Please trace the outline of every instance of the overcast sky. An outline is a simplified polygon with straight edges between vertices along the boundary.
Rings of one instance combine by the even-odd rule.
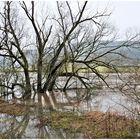
[[[89,0],[88,3],[88,7],[90,7],[92,9],[98,10],[97,9],[102,11],[107,7],[109,12],[112,12],[112,14],[109,20],[109,22],[113,25],[118,29],[120,34],[124,34],[127,30],[132,29],[135,31],[140,31],[140,0]],[[53,2],[51,1],[55,2],[55,0],[48,0],[46,1]],[[78,0],[80,1],[85,1],[83,0]],[[74,0],[74,2],[77,1],[77,0]],[[73,0],[71,0],[72,3]]]
[[[119,30],[120,34],[122,34],[126,32],[126,30],[131,29],[131,28],[135,30],[140,32],[140,0],[89,0],[88,5],[89,8],[96,11],[97,9],[101,11],[102,11],[107,7],[109,12],[112,12],[112,14],[110,18],[109,17],[109,22],[113,25]],[[49,2],[50,3],[53,5],[56,5],[56,0],[44,0],[45,3]],[[30,3],[29,0],[25,0],[25,1]],[[35,0],[35,1],[40,2],[39,0]],[[85,0],[79,0],[83,2]],[[78,0],[74,0],[75,1],[74,2],[78,1]],[[74,1],[72,0],[71,1],[71,3]],[[51,10],[53,9],[54,11],[53,7]],[[57,0],[59,1],[61,0]],[[46,1],[48,2],[45,2]]]
[[[117,27],[120,31],[120,33],[124,33],[127,30],[131,28],[132,28],[138,31],[139,30],[140,32],[140,0],[135,1],[135,0],[132,1],[128,0],[130,1],[124,0],[126,1],[120,0],[121,1],[117,0],[118,1],[110,0],[106,0],[102,1],[98,1],[98,3],[96,0],[96,5],[94,1],[90,1],[91,4],[89,5],[92,7],[100,7],[102,9],[106,7],[106,5],[111,12],[112,10],[112,14],[110,18],[110,22],[114,25],[117,26]]]

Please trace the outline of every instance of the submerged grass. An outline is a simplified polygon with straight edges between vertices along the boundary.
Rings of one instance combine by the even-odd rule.
[[[43,112],[39,115],[41,119],[39,119],[41,124],[37,126],[40,127],[47,125],[51,126],[54,129],[62,129],[67,133],[76,134],[78,133],[83,134],[83,137],[88,138],[137,138],[137,133],[140,132],[140,120],[129,118],[125,116],[114,113],[108,112],[105,113],[97,111],[83,113],[69,112],[52,111],[48,112]],[[14,115],[19,116],[17,115],[22,115],[24,116],[29,111],[26,106],[25,106],[18,104],[12,103],[14,104],[10,104],[4,101],[0,101],[0,111],[1,113],[5,113],[10,115]],[[2,134],[0,132],[0,138],[3,138]],[[6,119],[1,122],[6,122]]]
[[[5,113],[10,115],[14,115],[18,116],[25,115],[29,110],[27,107],[20,104],[14,103],[10,103],[6,101],[2,100],[0,100],[0,113]]]
[[[52,127],[58,129],[62,129],[68,132],[73,133],[82,133],[88,138],[137,138],[137,131],[140,130],[140,121],[133,119],[128,118],[124,116],[114,114],[109,112],[105,113],[99,112],[95,111],[97,112],[93,112],[83,113],[80,115],[77,114],[72,112],[56,112],[44,113],[42,117],[44,125],[48,124]]]

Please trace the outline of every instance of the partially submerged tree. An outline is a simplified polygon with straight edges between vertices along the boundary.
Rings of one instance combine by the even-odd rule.
[[[89,89],[93,87],[93,83],[94,79],[91,80],[91,77],[87,77],[86,73],[89,72],[93,73],[107,85],[105,78],[97,69],[97,67],[102,66],[113,69],[115,69],[112,59],[108,58],[109,56],[118,55],[122,57],[122,54],[117,51],[122,47],[129,47],[136,42],[131,43],[137,36],[127,38],[127,40],[115,45],[112,43],[115,39],[116,36],[113,34],[113,30],[109,27],[105,21],[105,17],[110,16],[105,9],[102,13],[98,12],[91,14],[87,14],[86,11],[87,2],[77,4],[77,11],[74,11],[69,2],[56,2],[57,10],[56,17],[47,16],[41,17],[41,21],[38,17],[38,12],[40,11],[35,8],[35,4],[32,0],[30,8],[25,2],[16,3],[18,2],[5,2],[3,12],[1,12],[1,38],[1,42],[0,55],[5,58],[9,58],[11,65],[12,72],[14,78],[14,73],[19,72],[19,68],[23,73],[24,77],[21,83],[20,77],[16,73],[16,83],[11,80],[7,87],[13,89],[15,85],[19,85],[24,91],[23,97],[27,99],[27,98],[31,98],[32,89],[37,92],[40,101],[43,95],[45,100],[48,105],[51,101],[49,97],[46,93],[47,91],[51,91],[58,86],[57,80],[59,79],[59,76],[63,76],[67,79],[62,87],[64,91],[69,87],[70,83],[77,81],[81,83],[83,87]],[[30,74],[30,64],[28,56],[26,54],[26,50],[31,49],[37,53],[36,60],[37,58],[34,74],[35,79],[32,81]],[[13,7],[16,6],[21,10],[25,12],[23,15],[15,14]],[[24,17],[29,24],[30,29],[28,33],[27,29],[29,29],[21,20],[20,22],[20,17]],[[29,42],[24,41],[29,37],[31,38]],[[53,96],[52,100],[55,101],[55,96]],[[82,72],[87,72],[83,75]]]

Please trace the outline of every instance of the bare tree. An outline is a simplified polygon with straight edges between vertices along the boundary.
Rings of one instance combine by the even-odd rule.
[[[3,36],[4,36],[3,40],[3,44],[1,48],[1,52],[2,52],[1,56],[8,57],[10,60],[11,58],[11,64],[13,67],[13,69],[16,65],[16,63],[23,69],[25,80],[25,84],[20,85],[20,83],[17,84],[24,88],[25,92],[24,96],[26,97],[24,98],[30,98],[31,92],[31,87],[29,73],[29,67],[27,59],[23,51],[23,48],[26,46],[22,46],[23,30],[23,26],[22,24],[19,28],[18,25],[17,18],[12,8],[11,9],[12,2],[5,2],[4,11],[4,13],[1,13],[2,18],[4,19],[4,23],[3,27],[1,27],[2,32],[3,30]],[[17,83],[13,83],[13,85],[11,86],[13,86]],[[2,53],[5,52],[4,54]]]
[[[113,43],[116,38],[116,34],[113,33],[113,29],[106,23],[105,18],[111,15],[106,11],[93,13],[93,15],[86,14],[87,0],[83,3],[77,3],[78,10],[74,12],[71,6],[71,3],[67,2],[56,2],[57,12],[55,17],[48,16],[42,17],[42,23],[38,18],[38,10],[36,8],[35,2],[32,1],[30,7],[24,2],[17,3],[15,2],[5,2],[3,13],[1,12],[2,25],[0,29],[2,34],[0,48],[1,53],[0,54],[3,57],[9,58],[10,62],[12,66],[12,71],[19,71],[19,68],[24,74],[23,81],[19,83],[20,77],[16,76],[18,80],[8,87],[12,88],[17,85],[21,86],[25,90],[24,98],[30,98],[32,90],[37,91],[39,101],[43,96],[47,104],[50,104],[50,99],[46,93],[47,91],[51,91],[58,86],[57,79],[58,81],[60,76],[63,76],[67,79],[62,87],[64,91],[72,84],[76,81],[82,85],[82,87],[89,89],[93,87],[93,83],[94,79],[91,79],[92,76],[87,77],[87,73],[91,72],[100,79],[108,86],[109,86],[104,77],[97,69],[97,67],[102,66],[115,70],[114,60],[110,59],[111,56],[119,56],[124,57],[118,50],[123,47],[129,47],[138,42],[133,41],[137,38],[137,35],[127,38],[127,40],[114,45]],[[30,66],[28,58],[25,51],[27,47],[31,47],[35,50],[37,54],[36,58],[37,60],[35,70],[35,76],[38,75],[35,79],[35,83],[37,83],[37,86],[34,85],[34,81],[31,80],[30,71]],[[20,18],[22,16],[28,21],[32,34],[27,31],[27,26],[25,26],[23,22],[19,22],[18,18]],[[15,5],[25,13],[22,15],[16,15],[13,9]],[[29,34],[31,38],[31,41],[27,43],[24,39],[27,38],[26,34]],[[55,97],[53,96],[52,100],[55,101]]]

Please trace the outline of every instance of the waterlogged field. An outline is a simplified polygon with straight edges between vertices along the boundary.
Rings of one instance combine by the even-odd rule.
[[[138,138],[140,131],[140,120],[139,111],[140,107],[138,103],[131,100],[131,98],[121,93],[118,87],[122,86],[124,81],[117,79],[117,74],[111,73],[105,74],[106,80],[109,84],[111,88],[109,88],[96,78],[94,74],[89,79],[94,79],[94,83],[99,83],[92,89],[88,90],[81,88],[75,89],[74,86],[80,86],[80,84],[78,83],[69,89],[67,93],[71,99],[76,99],[82,94],[86,93],[90,93],[90,97],[76,104],[70,104],[66,103],[66,99],[63,92],[58,90],[54,90],[54,94],[57,98],[56,109],[52,111],[47,109],[43,104],[41,105],[36,102],[28,101],[25,103],[19,101],[19,103],[11,101],[10,97],[8,101],[0,100],[0,138],[66,138],[103,138]],[[125,73],[120,77],[124,80],[128,81],[134,74]],[[60,84],[60,88],[66,78],[60,77],[57,79]],[[139,94],[139,83],[133,80],[132,86],[132,90],[135,82],[137,85],[137,90]],[[128,91],[131,93],[130,87],[124,87],[130,90]],[[96,87],[100,84],[100,89]]]
[[[1,114],[0,125],[0,138],[43,138],[47,139],[52,138],[62,138],[60,139],[66,138],[64,139],[71,138],[137,138],[140,127],[140,122],[136,119],[128,118],[124,116],[126,115],[121,115],[114,113],[109,112],[103,113],[98,111],[94,111],[86,113],[81,113],[79,114],[75,112],[59,112],[61,111],[52,112],[44,111],[40,114],[39,112],[42,110],[36,112],[32,110],[24,115],[17,115]]]

